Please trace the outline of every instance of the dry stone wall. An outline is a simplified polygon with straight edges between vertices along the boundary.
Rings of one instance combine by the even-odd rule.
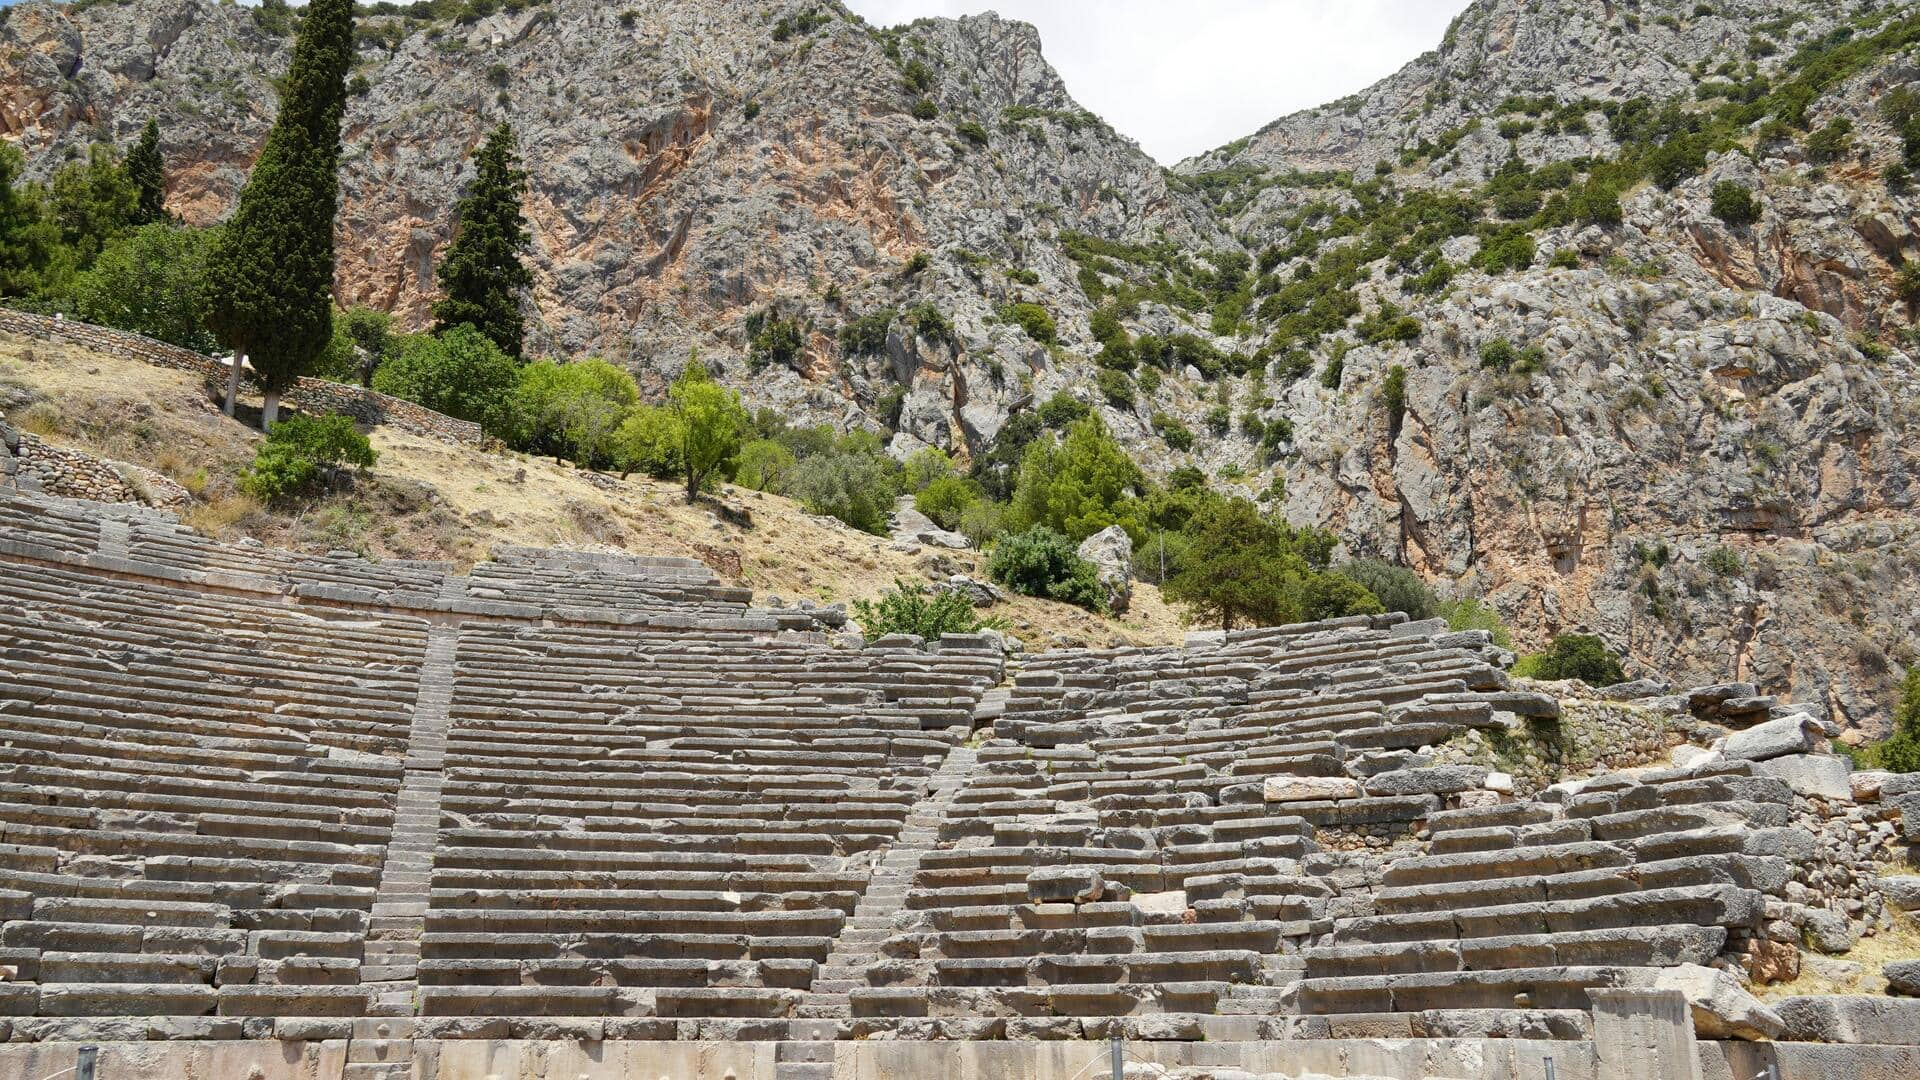
[[[192,501],[189,493],[175,481],[154,471],[123,463],[106,461],[75,450],[53,446],[33,434],[10,427],[0,415],[0,485],[62,497],[109,503],[135,503],[164,508],[180,508]]]
[[[409,433],[460,445],[483,445],[486,434],[478,424],[453,418],[410,402],[356,386],[311,378],[301,378],[283,396],[284,403],[301,411],[318,415],[339,412],[365,424],[390,426]],[[135,359],[150,365],[200,374],[218,387],[227,376],[228,366],[217,359],[133,333],[71,320],[0,308],[0,331]]]

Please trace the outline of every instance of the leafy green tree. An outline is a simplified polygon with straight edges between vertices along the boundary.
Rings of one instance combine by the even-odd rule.
[[[802,460],[790,472],[786,481],[787,493],[798,499],[809,512],[833,517],[854,528],[877,535],[885,535],[889,508],[900,489],[900,467],[879,452],[843,446],[827,453]]]
[[[906,460],[903,470],[903,484],[906,491],[917,493],[936,481],[955,476],[955,470],[951,459],[943,450],[929,446],[917,451]]]
[[[471,323],[516,361],[523,357],[525,332],[520,299],[534,278],[521,259],[532,238],[521,208],[529,178],[520,167],[511,126],[503,123],[493,130],[474,157],[476,177],[455,211],[459,228],[435,272],[444,296],[433,307],[437,328],[442,329]]]
[[[417,334],[395,336],[386,347],[385,358],[373,373],[373,388],[382,393],[412,401],[441,413],[496,429],[501,425],[503,408],[520,384],[520,367],[491,340],[470,324],[462,324],[437,335]]]
[[[264,389],[263,425],[270,427],[276,418],[280,393],[328,346],[331,334],[340,126],[346,95],[345,78],[353,56],[353,0],[313,0],[306,7],[283,88],[280,110],[210,265],[209,326],[235,354],[224,408],[232,416],[243,357],[250,359]]]
[[[640,471],[658,479],[670,479],[680,476],[684,469],[680,423],[669,409],[659,406],[640,405],[629,412],[613,436],[613,457],[623,480],[634,471]]]
[[[165,173],[164,162],[159,146],[159,128],[156,120],[150,118],[142,131],[141,137],[126,157],[125,168],[136,194],[136,201],[133,225],[146,225],[168,221],[169,217],[165,207]]]
[[[696,354],[670,388],[667,409],[677,422],[686,501],[693,504],[704,486],[721,476],[728,475],[751,428],[751,420],[737,392],[714,382]]]
[[[1022,532],[1004,536],[995,542],[986,570],[993,580],[1018,593],[1072,604],[1094,611],[1105,610],[1105,592],[1098,579],[1098,572],[1091,562],[1079,556],[1074,540],[1045,525],[1036,525]]]
[[[1377,597],[1366,587],[1338,572],[1309,573],[1300,581],[1297,598],[1299,620],[1311,622],[1360,615],[1382,614],[1386,610]]]
[[[372,388],[374,376],[387,354],[392,338],[392,317],[390,313],[365,307],[349,308],[337,321],[343,323],[345,332],[358,352],[360,382],[363,387]]]
[[[788,448],[775,440],[762,438],[752,440],[743,445],[735,466],[734,483],[749,489],[779,493],[785,491],[785,479],[796,464],[796,458]]]
[[[321,493],[337,483],[342,473],[349,469],[367,470],[376,462],[377,454],[349,417],[338,415],[311,417],[296,415],[275,426],[257,451],[254,460],[243,473],[239,485],[244,492],[264,502],[283,505]]]
[[[984,453],[975,456],[969,468],[969,474],[982,488],[989,498],[1004,501],[1012,496],[1019,478],[1023,458],[1028,448],[1043,432],[1042,422],[1034,412],[1019,412],[1008,418]]]
[[[520,368],[517,385],[501,409],[498,431],[505,440],[519,449],[574,461],[592,469],[610,463],[614,455],[613,436],[638,401],[638,389],[629,373],[597,358],[565,364],[545,360]]]
[[[967,509],[982,498],[979,486],[969,479],[950,474],[933,479],[919,491],[915,498],[915,508],[942,528],[950,530],[957,529]]]
[[[1145,487],[1145,477],[1098,416],[1089,416],[1071,424],[1057,446],[1051,439],[1036,439],[1026,450],[1012,502],[1015,515],[1024,525],[1045,525],[1077,542],[1121,520],[1134,493]]]
[[[1554,637],[1545,652],[1529,659],[1526,672],[1536,678],[1548,680],[1578,679],[1596,687],[1606,687],[1625,681],[1625,676],[1619,661],[1602,639],[1595,635],[1561,634]]]
[[[947,634],[972,634],[984,629],[1004,628],[1003,619],[981,617],[966,597],[957,592],[945,591],[931,594],[928,588],[896,579],[893,588],[876,600],[855,600],[852,606],[853,616],[868,638],[877,638],[890,634],[911,634],[933,642]]]
[[[1920,773],[1920,664],[1907,671],[1901,685],[1900,697],[1894,709],[1893,730],[1888,739],[1864,748],[1864,764],[1899,773]]]
[[[1244,497],[1211,501],[1201,507],[1187,528],[1188,552],[1181,569],[1166,581],[1163,590],[1167,599],[1184,607],[1192,618],[1231,630],[1239,621],[1255,625],[1279,625],[1300,619],[1299,586],[1312,570],[1290,542],[1286,528],[1264,515]]]
[[[0,141],[0,295],[27,296],[46,291],[50,284],[72,275],[72,253],[62,244],[59,226],[52,220],[38,188],[21,182],[26,164],[22,151],[10,142]]]
[[[73,251],[79,266],[89,267],[105,245],[128,231],[136,222],[139,194],[113,147],[98,143],[90,148],[87,159],[62,166],[54,175],[50,187],[51,207],[64,241]]]
[[[71,286],[77,316],[86,321],[127,330],[199,352],[211,352],[218,345],[203,319],[207,259],[217,240],[211,232],[155,222],[138,228],[106,246],[91,269],[79,275]]]

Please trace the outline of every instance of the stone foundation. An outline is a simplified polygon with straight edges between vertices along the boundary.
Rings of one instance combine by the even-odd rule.
[[[1550,1058],[1555,1080],[1598,1080],[1600,1067],[1593,1043],[1507,1040],[1387,1040],[1383,1039],[1242,1043],[1124,1043],[1129,1078],[1140,1080],[1156,1075],[1147,1064],[1161,1065],[1173,1075],[1204,1076],[1212,1069],[1283,1075],[1366,1076],[1402,1080],[1441,1076],[1456,1080],[1544,1080]],[[475,1041],[416,1044],[416,1080],[489,1080],[507,1077],[558,1080],[774,1080],[782,1043]],[[1110,1043],[1080,1042],[875,1042],[830,1044],[831,1077],[841,1080],[1108,1080]],[[200,1078],[276,1080],[346,1080],[352,1060],[374,1060],[365,1041],[330,1040],[322,1042],[142,1043],[98,1044],[97,1080]],[[1794,1043],[1755,1044],[1702,1041],[1695,1045],[1701,1080],[1755,1080],[1775,1066],[1779,1080],[1905,1080],[1920,1074],[1920,1047]],[[0,1045],[0,1080],[47,1080],[75,1068],[79,1044]],[[1666,1080],[1648,1073],[1641,1080]]]

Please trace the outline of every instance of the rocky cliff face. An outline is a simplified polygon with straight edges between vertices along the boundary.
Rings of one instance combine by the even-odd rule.
[[[1706,170],[1672,185],[1628,188],[1619,224],[1539,224],[1531,257],[1483,270],[1468,264],[1505,215],[1490,183],[1506,173],[1581,176],[1621,151],[1617,104],[1634,98],[1704,114],[1718,95],[1792,81],[1809,45],[1869,37],[1912,11],[1864,1],[1479,0],[1435,50],[1376,87],[1165,171],[1073,101],[1027,26],[986,15],[875,31],[831,4],[742,0],[551,1],[461,24],[369,18],[347,128],[339,299],[421,318],[471,146],[501,118],[514,122],[532,177],[539,349],[620,359],[657,386],[696,347],[757,402],[841,425],[886,426],[898,446],[980,450],[1012,412],[1063,388],[1093,402],[1150,466],[1196,463],[1249,494],[1284,486],[1290,517],[1335,527],[1353,552],[1405,559],[1447,593],[1486,595],[1531,645],[1562,629],[1599,630],[1647,669],[1690,682],[1735,677],[1832,706],[1838,720],[1883,727],[1892,679],[1916,658],[1920,388],[1896,268],[1920,252],[1920,203],[1880,179],[1903,147],[1877,106],[1920,74],[1911,44],[1876,50],[1808,103],[1809,128],[1847,117],[1853,142],[1837,160],[1810,162],[1802,143],[1749,130],[1714,145]],[[138,0],[72,10],[37,1],[13,8],[0,31],[0,126],[44,174],[95,139],[126,143],[150,115],[162,121],[175,211],[200,222],[223,214],[266,130],[286,45],[243,9],[203,0]],[[1713,186],[1726,180],[1755,192],[1759,220],[1731,227],[1710,212]],[[1160,343],[1158,368],[1095,341],[1097,309],[1134,335]],[[805,344],[791,355],[754,357],[751,327],[792,319]],[[1006,314],[1019,301],[1050,311],[1058,340],[1039,342]],[[842,345],[842,328],[888,310],[901,313],[863,348]],[[1195,433],[1191,451],[1164,441],[1176,422]],[[1502,343],[1522,362],[1488,365]]]

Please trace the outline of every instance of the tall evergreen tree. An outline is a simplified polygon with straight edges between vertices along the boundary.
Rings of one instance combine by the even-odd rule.
[[[164,204],[165,190],[164,162],[159,149],[159,130],[156,120],[150,119],[145,126],[139,140],[125,159],[125,168],[137,192],[137,206],[133,224],[144,225],[168,220]]]
[[[434,305],[436,331],[471,323],[516,360],[523,357],[524,331],[519,294],[532,284],[532,275],[520,258],[532,240],[520,206],[527,187],[527,174],[520,169],[511,126],[504,122],[491,132],[475,157],[476,177],[456,209],[458,232],[439,265],[436,276],[445,296]]]
[[[282,90],[279,114],[225,230],[210,267],[208,323],[223,343],[236,352],[227,392],[226,412],[233,413],[242,357],[250,359],[264,388],[263,427],[275,422],[280,394],[330,345],[340,129],[353,46],[353,0],[313,0],[307,6]]]
[[[72,275],[72,252],[62,242],[59,226],[46,210],[42,192],[21,180],[27,165],[23,153],[11,143],[0,141],[0,295],[13,296],[31,295],[41,290],[51,278]]]

